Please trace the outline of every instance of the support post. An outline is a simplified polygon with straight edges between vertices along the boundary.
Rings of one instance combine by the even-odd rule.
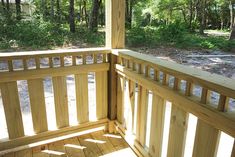
[[[121,49],[125,47],[125,0],[105,0],[106,2],[106,47],[112,49]],[[115,65],[117,62],[117,56],[110,54],[109,58],[110,66],[109,74],[108,89],[108,115],[109,119],[113,120],[116,119],[117,111],[117,75],[115,71]]]

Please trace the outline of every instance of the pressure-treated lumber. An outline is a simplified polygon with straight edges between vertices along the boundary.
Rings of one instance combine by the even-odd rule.
[[[57,128],[61,128],[64,127],[69,126],[69,122],[68,107],[68,103],[67,88],[66,77],[60,76],[56,77],[54,77],[52,78],[53,84],[54,98],[55,104],[56,120]]]
[[[146,135],[147,119],[148,103],[148,94],[149,94],[147,89],[146,88],[142,86],[141,91],[142,89],[141,94],[141,99],[140,114],[140,122],[139,120],[140,125],[139,132],[140,132],[139,141],[142,146],[145,146]]]
[[[149,148],[149,152],[151,155],[152,156],[161,156],[162,149],[163,135],[164,128],[165,110],[165,100],[157,95],[155,94],[153,94],[152,105],[152,111],[151,115],[152,115],[151,119],[150,142]]]
[[[159,59],[148,55],[142,54],[129,50],[123,50],[125,49],[120,50],[116,49],[118,50],[112,50],[112,53],[117,55],[126,59],[135,60],[136,63],[144,63],[160,71],[163,71],[170,75],[174,76],[182,80],[184,80],[192,82],[192,83],[197,84],[208,89],[219,93],[231,98],[235,98],[235,87],[234,80],[220,75],[214,74],[200,70],[200,69],[189,67],[175,63]]]
[[[108,89],[107,84],[108,86],[107,77],[107,72],[105,71],[103,72],[97,72],[95,73],[96,89],[96,115],[97,119],[102,119],[107,117],[108,111],[107,107],[108,107],[107,103],[108,99],[107,92]]]
[[[37,133],[43,132],[48,130],[46,114],[45,98],[44,95],[43,79],[35,79],[33,80],[28,80],[28,88],[30,100],[31,109],[32,117],[33,122],[34,132]]]
[[[23,126],[22,117],[20,106],[19,98],[18,93],[17,82],[7,82],[9,83],[4,83],[0,84],[2,99],[5,113],[7,126],[8,130],[9,138],[12,139],[24,136],[24,130]]]
[[[1,140],[0,147],[0,151],[9,151],[6,149],[10,149],[21,146],[21,147],[26,148],[27,148],[29,144],[34,145],[38,145],[38,143],[43,143],[44,139],[45,140],[56,138],[63,136],[67,137],[66,136],[71,134],[75,134],[79,132],[87,130],[96,128],[101,127],[107,126],[108,122],[108,119],[104,119],[93,122],[89,122],[77,125],[78,126],[73,126],[62,128],[57,130],[44,132],[37,134],[33,136],[25,136],[23,137],[10,140],[6,139],[7,140]]]
[[[85,155],[83,151],[84,148],[85,150],[85,147],[80,144],[77,138],[72,138],[64,140],[64,145],[66,153],[67,156],[72,157],[85,157]]]
[[[41,69],[33,70],[22,71],[6,72],[1,72],[0,75],[0,83],[4,82],[8,82],[20,80],[25,80],[41,78],[47,77],[64,76],[74,74],[82,74],[90,72],[95,72],[108,71],[109,67],[109,64],[107,63],[103,63],[101,64],[96,64],[82,65],[66,67],[52,68]]]
[[[179,92],[175,91],[168,87],[164,86],[157,82],[151,79],[147,78],[120,65],[116,65],[116,69],[119,75],[124,75],[129,79],[136,82],[142,86],[143,86],[152,91],[156,94],[167,100],[172,101],[174,101],[175,105],[184,110],[188,112],[193,114],[207,123],[211,124],[214,127],[225,132],[230,135],[234,137],[235,135],[235,120],[233,116],[228,113],[224,113],[220,112],[216,109],[208,105],[205,105],[193,99],[193,97],[186,97]]]
[[[196,131],[195,140],[194,144],[193,157],[202,156],[200,157],[216,156],[217,152],[218,145],[220,136],[220,131],[209,124],[206,123],[200,119],[199,119],[197,123],[197,127]],[[207,104],[208,100],[209,102],[210,96],[209,92],[207,89],[203,88],[202,90],[201,101],[202,103]]]
[[[117,120],[122,124],[124,120],[124,81],[125,79],[123,77],[119,76],[117,76]]]
[[[76,95],[77,113],[77,119],[79,123],[89,122],[89,115],[88,98],[88,74],[78,74],[80,75],[75,75],[75,81]]]

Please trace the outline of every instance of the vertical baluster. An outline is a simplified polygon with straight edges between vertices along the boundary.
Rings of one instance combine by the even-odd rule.
[[[20,106],[20,103],[18,93],[17,82],[11,82],[7,83],[2,83],[0,84],[2,99],[5,113],[9,138],[12,139],[24,136],[24,131],[22,117]]]
[[[162,84],[164,85],[168,85],[169,83],[169,75],[164,72],[163,75],[163,80]]]
[[[64,56],[60,56],[60,66],[63,67],[64,67]]]
[[[28,68],[27,63],[27,59],[25,57],[23,60],[23,66],[24,70],[27,70]]]
[[[105,52],[103,55],[103,63],[106,63],[107,61],[107,54]]]
[[[108,109],[107,100],[108,100],[107,91],[108,90],[107,83],[108,79],[107,78],[107,72],[105,71],[101,71],[103,72],[97,72],[95,73],[96,89],[96,106],[97,104],[96,111],[96,115],[97,119],[107,118]]]
[[[76,66],[76,60],[77,56],[72,56],[72,65],[75,66]]]
[[[218,110],[222,112],[227,112],[229,105],[229,98],[223,95],[220,95],[218,106]]]
[[[178,107],[174,104],[172,104],[171,119],[170,124],[169,141],[168,146],[167,157],[172,157],[174,156],[179,157],[183,156],[184,152],[186,136],[187,131],[188,119],[188,113],[185,112],[185,111]],[[179,91],[180,84],[180,80],[177,78],[176,77],[174,83],[174,87],[173,89],[177,91],[178,89]]]
[[[53,83],[54,99],[55,103],[56,119],[57,127],[60,128],[65,127],[69,125],[68,105],[67,87],[66,78],[65,76],[57,76],[52,78]]]
[[[82,54],[82,59],[84,66],[86,63],[86,59],[87,55],[85,54],[83,56]]]
[[[160,74],[158,70],[154,70],[154,80],[158,82],[160,80],[159,76]]]
[[[194,146],[193,153],[193,157],[197,157],[199,156],[201,157],[216,156],[218,147],[218,144],[220,136],[220,131],[217,129],[216,129],[210,125],[199,119],[198,120],[196,132]],[[208,89],[204,88],[202,89],[201,102],[202,103],[206,104],[208,101],[210,95]]]
[[[165,112],[165,103],[164,99],[154,93],[153,92],[152,108],[152,112],[150,134],[150,140],[149,151],[151,155],[152,156],[154,157],[161,156],[162,149],[163,135],[164,128]]]
[[[191,82],[187,81],[186,83],[186,87],[185,94],[187,96],[191,96],[193,92],[193,84]]]
[[[49,67],[52,68],[53,68],[53,58],[51,57],[49,57]]]
[[[97,62],[97,54],[93,54],[94,62],[95,65]]]
[[[79,123],[89,122],[89,115],[88,98],[88,74],[86,73],[84,74],[76,74],[75,76],[75,80],[76,96],[77,114],[77,119]]]
[[[40,59],[41,58],[37,57],[35,58],[36,68],[36,69],[40,69]]]
[[[32,116],[34,131],[36,133],[40,133],[48,130],[46,114],[45,98],[44,94],[43,79],[35,79],[31,80],[28,80],[28,89],[29,93],[30,101]]]
[[[123,123],[124,113],[124,78],[122,76],[118,75],[117,80],[117,120],[120,121],[118,122],[122,124]]]
[[[8,69],[10,72],[13,71],[13,60],[8,60]]]

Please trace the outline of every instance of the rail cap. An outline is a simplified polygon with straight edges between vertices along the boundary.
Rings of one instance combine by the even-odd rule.
[[[126,58],[132,60],[136,60],[138,64],[139,63],[147,64],[151,66],[176,77],[178,77],[185,80],[195,84],[201,85],[203,87],[208,89],[219,93],[229,97],[231,98],[235,98],[235,80],[220,75],[207,72],[196,68],[190,67],[176,63],[160,59],[157,58],[149,55],[143,54],[129,50],[125,49],[112,49],[112,54]]]

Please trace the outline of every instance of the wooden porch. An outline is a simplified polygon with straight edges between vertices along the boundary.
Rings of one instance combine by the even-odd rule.
[[[0,140],[0,156],[87,156],[113,156],[123,154],[127,156],[163,157],[163,151],[167,157],[183,157],[188,146],[186,138],[192,125],[195,129],[191,139],[191,157],[216,157],[221,143],[221,134],[226,134],[232,142],[224,148],[227,153],[224,157],[235,157],[235,145],[233,144],[235,135],[235,81],[224,77],[174,63],[165,61],[125,49],[124,42],[125,31],[124,27],[125,9],[125,0],[106,0],[106,48],[97,48],[25,52],[5,53],[0,53],[0,62],[3,67],[0,72],[0,89],[1,95],[0,108],[2,105],[0,124],[1,134],[6,133]],[[32,120],[32,134],[27,134],[26,128],[29,124],[25,119],[25,114],[22,105],[19,84],[22,79],[25,83],[26,93],[28,93],[28,106],[30,110],[28,115]],[[68,93],[74,93],[73,106],[69,100]],[[197,122],[192,124],[189,119],[193,115]],[[52,95],[48,103],[48,93]],[[49,79],[50,85],[44,82]],[[47,90],[44,86],[52,88]],[[168,115],[169,121],[165,122]],[[72,118],[76,123],[71,123]],[[68,88],[69,84],[74,88]],[[50,127],[55,124],[55,128]]]

